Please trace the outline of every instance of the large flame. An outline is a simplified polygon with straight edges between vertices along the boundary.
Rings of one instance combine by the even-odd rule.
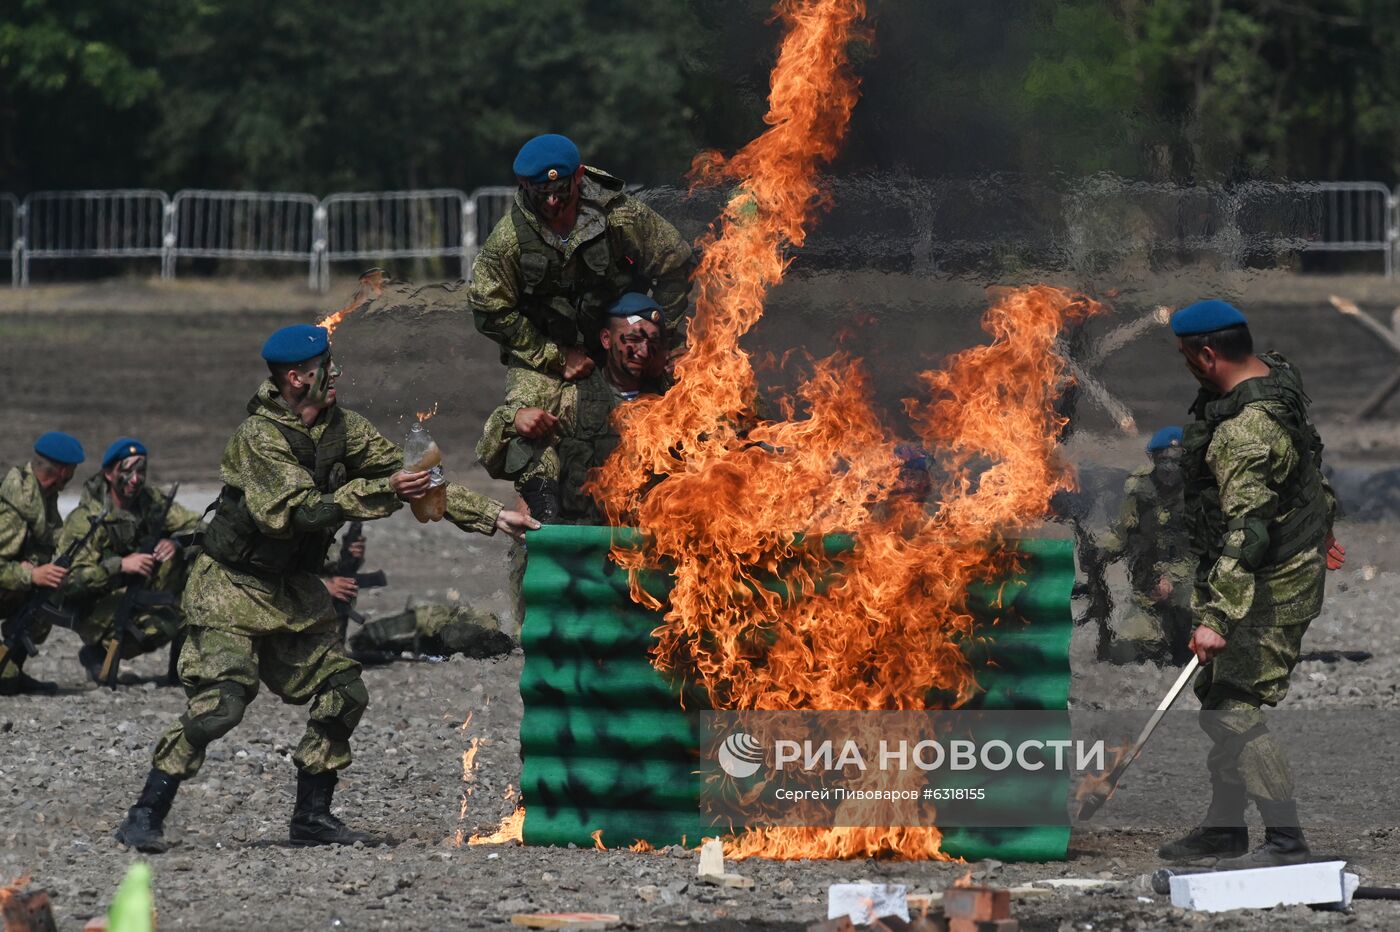
[[[976,679],[959,645],[977,633],[964,596],[968,586],[1014,569],[999,546],[1005,536],[1040,521],[1054,492],[1071,486],[1054,449],[1063,421],[1053,410],[1066,365],[1053,349],[1062,324],[1095,308],[1088,300],[1043,285],[1001,294],[983,322],[993,342],[955,355],[945,370],[921,376],[927,399],[906,401],[912,431],[937,455],[941,481],[939,508],[931,515],[922,503],[899,495],[898,436],[870,408],[868,378],[860,362],[842,353],[816,362],[778,421],[757,418],[754,368],[739,342],[761,316],[766,293],[783,278],[790,247],[799,246],[822,199],[817,169],[834,157],[858,94],[846,53],[864,9],[860,0],[782,0],[776,9],[787,30],[773,75],[767,131],[727,161],[711,152],[695,160],[696,182],[738,181],[737,189],[702,245],[689,351],[679,364],[679,384],[662,397],[642,397],[621,409],[622,443],[589,486],[614,523],[637,524],[645,534],[645,551],[618,549],[613,558],[631,572],[633,599],[662,609],[640,586],[641,572],[665,567],[674,577],[653,661],[702,685],[716,709],[916,710],[926,708],[932,694],[955,706],[975,694]],[[726,840],[731,856],[941,858],[941,834],[933,827],[768,828]],[[850,531],[856,536],[848,551],[829,556],[821,535]]]

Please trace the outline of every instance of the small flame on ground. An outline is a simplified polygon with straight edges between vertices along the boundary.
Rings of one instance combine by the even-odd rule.
[[[435,416],[438,412],[439,406],[438,402],[434,402],[432,406],[429,410],[417,412],[415,415],[419,423],[426,422]]]
[[[1090,797],[1106,793],[1105,800],[1110,799],[1116,790],[1116,785],[1110,786],[1109,781],[1116,768],[1126,757],[1131,749],[1130,743],[1111,747],[1107,749],[1110,756],[1107,760],[1104,770],[1098,773],[1086,773],[1082,775],[1074,791],[1074,799],[1080,802]]]
[[[602,841],[603,829],[596,829],[590,836],[594,843],[595,850],[600,850],[604,851],[608,850]]]
[[[503,844],[523,844],[523,827],[525,816],[525,809],[524,805],[518,805],[510,814],[503,818],[497,830],[489,834],[474,834],[468,840],[469,846]],[[507,799],[510,800],[512,790],[508,790]]]
[[[388,279],[384,270],[375,268],[362,274],[355,292],[348,303],[337,311],[317,321],[317,325],[327,330],[328,334],[332,335],[345,318],[361,307],[382,294],[383,288]]]

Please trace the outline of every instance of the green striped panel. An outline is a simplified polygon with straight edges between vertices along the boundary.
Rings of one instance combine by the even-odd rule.
[[[524,707],[521,734],[526,844],[591,846],[599,828],[608,847],[623,846],[641,838],[658,847],[717,833],[699,813],[698,734],[684,711],[709,708],[703,690],[688,690],[653,668],[647,658],[661,617],[631,601],[627,575],[607,558],[614,541],[635,547],[640,539],[635,530],[549,525],[528,535],[529,559],[524,582],[527,616],[521,636],[526,658],[520,684]],[[1072,541],[1017,540],[1025,572],[1001,586],[981,585],[969,591],[969,607],[981,621],[982,639],[965,646],[982,690],[968,705],[985,710],[1067,710],[1069,684],[1070,593],[1074,578]],[[1064,859],[1069,842],[1068,825],[1015,828],[951,828],[945,831],[943,849],[954,856],[1012,861]],[[643,580],[647,592],[664,599],[670,582],[658,573]],[[1067,711],[1061,727],[1047,726],[1034,736],[1042,740],[1070,737]],[[823,542],[833,556],[851,547],[851,537],[833,534]]]

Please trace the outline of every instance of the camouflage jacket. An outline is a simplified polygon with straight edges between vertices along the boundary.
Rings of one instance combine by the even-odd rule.
[[[1191,604],[1197,622],[1228,638],[1236,626],[1269,626],[1309,622],[1321,612],[1326,562],[1322,549],[1312,549],[1251,573],[1236,557],[1222,556],[1206,570],[1204,586],[1196,585]],[[1292,506],[1279,500],[1278,490],[1298,463],[1299,453],[1288,433],[1270,413],[1268,403],[1252,403],[1217,427],[1206,451],[1206,463],[1219,488],[1222,511],[1227,519],[1255,516],[1268,520]],[[1240,548],[1246,543],[1244,530],[1229,531],[1225,543]],[[1329,507],[1335,513],[1335,502],[1330,487],[1323,483]]]
[[[665,313],[669,347],[684,343],[684,311],[690,287],[691,250],[674,226],[641,201],[621,191],[621,182],[590,166],[583,178],[580,209],[575,229],[566,240],[559,237],[532,214],[518,190],[514,202],[545,244],[558,252],[566,268],[582,248],[611,232],[634,265],[634,278],[651,284],[650,292]],[[503,352],[520,364],[540,371],[561,372],[564,364],[564,348],[549,339],[521,309],[525,297],[520,246],[513,217],[508,213],[493,229],[475,260],[467,301],[480,331],[501,345]],[[580,329],[587,330],[591,323],[579,320]],[[591,341],[593,333],[583,333]]]
[[[560,492],[563,518],[569,523],[602,525],[606,523],[605,517],[592,497],[583,490],[590,471],[602,466],[620,442],[620,434],[613,416],[615,410],[638,396],[620,392],[607,378],[602,369],[596,369],[587,378],[565,386],[564,390],[576,394],[572,419],[562,424],[556,447],[560,458]],[[640,394],[659,394],[654,386],[645,385]]]
[[[200,516],[173,501],[160,529],[149,526],[162,508],[167,491],[147,485],[143,487],[133,510],[114,507],[99,529],[76,554],[64,587],[65,591],[80,597],[94,598],[120,588],[124,583],[120,569],[122,558],[138,551],[144,537],[157,534],[162,537],[195,530],[200,524]],[[62,551],[86,534],[92,521],[111,500],[104,475],[98,473],[84,483],[79,503],[66,519],[59,536],[58,549]]]
[[[1159,486],[1152,465],[1146,465],[1132,472],[1124,484],[1124,496],[1118,519],[1102,543],[1103,554],[1110,560],[1125,559],[1130,583],[1137,592],[1153,593],[1161,577],[1166,576],[1178,587],[1190,583],[1194,569],[1184,511],[1184,495],[1180,485],[1172,492]]]
[[[56,494],[45,497],[30,465],[10,469],[0,482],[0,612],[5,611],[17,594],[27,592],[32,586],[30,572],[21,565],[24,561],[38,566],[54,558],[57,533],[61,525]]]
[[[292,513],[299,507],[322,499],[311,474],[299,463],[276,423],[287,425],[319,440],[327,425],[324,417],[309,428],[283,403],[274,384],[269,379],[262,384],[249,407],[251,414],[237,429],[225,449],[220,468],[223,483],[242,490],[246,506],[259,530],[272,537],[292,534]],[[293,573],[273,578],[233,570],[202,554],[193,565],[182,603],[188,624],[252,635],[302,630],[336,621],[332,600],[321,580],[314,573]],[[346,430],[346,482],[330,496],[346,519],[368,520],[389,516],[403,505],[390,488],[389,477],[403,466],[402,452],[361,416],[343,408]],[[459,485],[448,484],[446,518],[463,530],[492,534],[503,505]]]

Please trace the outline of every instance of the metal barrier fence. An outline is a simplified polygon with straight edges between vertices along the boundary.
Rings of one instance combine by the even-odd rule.
[[[1181,186],[1100,175],[1071,181],[995,176],[967,179],[832,179],[832,206],[802,247],[803,268],[858,267],[922,273],[959,272],[1008,267],[1097,272],[1118,263],[1151,262],[1210,254],[1237,266],[1267,263],[1298,252],[1380,254],[1386,276],[1393,276],[1400,232],[1397,192],[1377,182],[1347,182]],[[148,190],[37,192],[20,201],[0,193],[0,241],[11,245],[12,285],[28,285],[31,260],[160,258],[162,276],[174,277],[179,259],[306,262],[310,287],[326,291],[332,262],[457,258],[466,279],[483,241],[511,209],[515,188],[500,185],[467,193],[454,189],[333,194],[322,200],[309,194],[195,190],[167,194]],[[704,231],[722,204],[725,192],[654,188],[638,192],[691,238]]]
[[[20,272],[19,268],[21,244],[19,234],[19,201],[12,194],[0,193],[0,244],[4,244],[9,249],[11,257],[11,265],[10,274],[12,283],[18,283]]]
[[[515,186],[489,186],[473,190],[467,209],[464,226],[464,258],[467,268],[462,277],[466,279],[470,278],[470,263],[474,263],[480,247],[497,223],[508,215],[514,200]]]
[[[309,288],[318,286],[318,266],[315,235],[319,200],[310,194],[200,190],[184,190],[175,196],[170,208],[170,226],[166,234],[163,273],[167,277],[174,277],[179,258],[294,261],[307,261]]]
[[[474,253],[470,248],[474,231],[468,231],[472,203],[464,192],[453,188],[418,191],[335,194],[327,197],[316,211],[319,228],[315,245],[321,254],[319,289],[324,292],[329,286],[329,263],[340,261],[375,261],[388,259],[456,257],[460,260],[461,278],[468,278]]]
[[[161,256],[168,198],[163,191],[131,189],[127,190],[107,190],[35,192],[26,197],[19,209],[20,243],[18,250],[19,286],[27,285],[29,278],[29,266],[32,260],[70,259],[123,259]]]

